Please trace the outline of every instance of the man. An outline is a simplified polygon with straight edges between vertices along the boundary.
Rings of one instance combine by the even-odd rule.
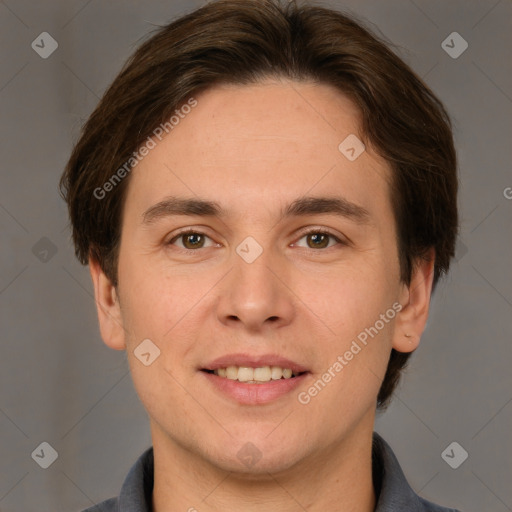
[[[69,207],[78,259],[90,265],[103,341],[113,349],[126,350],[136,390],[149,415],[153,447],[144,453],[128,475],[119,497],[88,510],[152,511],[156,512],[187,511],[447,511],[417,496],[409,486],[389,446],[373,431],[376,408],[386,407],[409,355],[417,348],[427,320],[431,295],[440,276],[448,270],[458,229],[456,159],[448,116],[441,104],[415,74],[379,40],[347,16],[322,8],[264,1],[226,0],[210,3],[163,28],[139,48],[111,86],[88,121],[68,163],[61,185]]]

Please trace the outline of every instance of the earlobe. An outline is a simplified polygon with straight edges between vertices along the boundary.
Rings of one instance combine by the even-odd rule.
[[[428,254],[428,259],[421,259],[417,261],[413,271],[410,286],[403,285],[400,301],[402,308],[396,318],[394,334],[393,335],[393,348],[399,352],[407,353],[415,350],[419,345],[420,339],[425,327],[428,317],[434,274],[435,253],[433,247]]]
[[[125,339],[125,330],[123,324],[119,302],[116,289],[110,279],[106,276],[97,260],[91,257],[89,260],[89,268],[94,287],[95,299],[97,310],[101,336],[105,344],[111,348],[117,350],[122,350],[126,348]]]

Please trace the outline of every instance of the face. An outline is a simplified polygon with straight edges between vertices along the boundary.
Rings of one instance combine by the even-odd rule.
[[[119,287],[115,291],[96,264],[90,264],[99,304],[102,337],[111,348],[126,349],[135,387],[150,416],[154,444],[182,451],[225,470],[250,472],[286,470],[307,461],[310,465],[344,446],[359,433],[371,434],[377,397],[392,347],[405,352],[415,349],[426,319],[430,291],[429,268],[420,269],[413,288],[400,284],[395,223],[390,201],[388,165],[367,146],[359,156],[360,116],[354,104],[331,86],[297,82],[269,82],[248,86],[219,86],[196,96],[197,104],[133,169],[124,207],[118,271]]]

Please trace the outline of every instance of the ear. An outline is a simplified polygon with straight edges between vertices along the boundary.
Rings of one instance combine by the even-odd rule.
[[[123,324],[117,291],[110,279],[106,276],[97,260],[90,256],[89,263],[89,267],[93,283],[101,336],[105,344],[109,347],[116,350],[122,350],[126,348],[125,341],[125,330]]]
[[[406,353],[414,351],[419,345],[421,336],[425,328],[428,317],[434,274],[435,252],[432,247],[427,255],[427,259],[418,259],[413,270],[410,286],[404,284],[400,294],[400,303],[402,307],[396,318],[395,327],[392,346],[396,351]]]

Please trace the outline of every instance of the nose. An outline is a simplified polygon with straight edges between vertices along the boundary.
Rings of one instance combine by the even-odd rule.
[[[217,315],[220,322],[226,325],[243,328],[248,331],[259,332],[268,328],[277,328],[290,324],[295,314],[294,295],[287,283],[290,273],[284,260],[270,250],[264,250],[254,261],[246,260],[236,252],[232,253],[233,268],[222,282],[219,292],[219,299],[217,305]]]

